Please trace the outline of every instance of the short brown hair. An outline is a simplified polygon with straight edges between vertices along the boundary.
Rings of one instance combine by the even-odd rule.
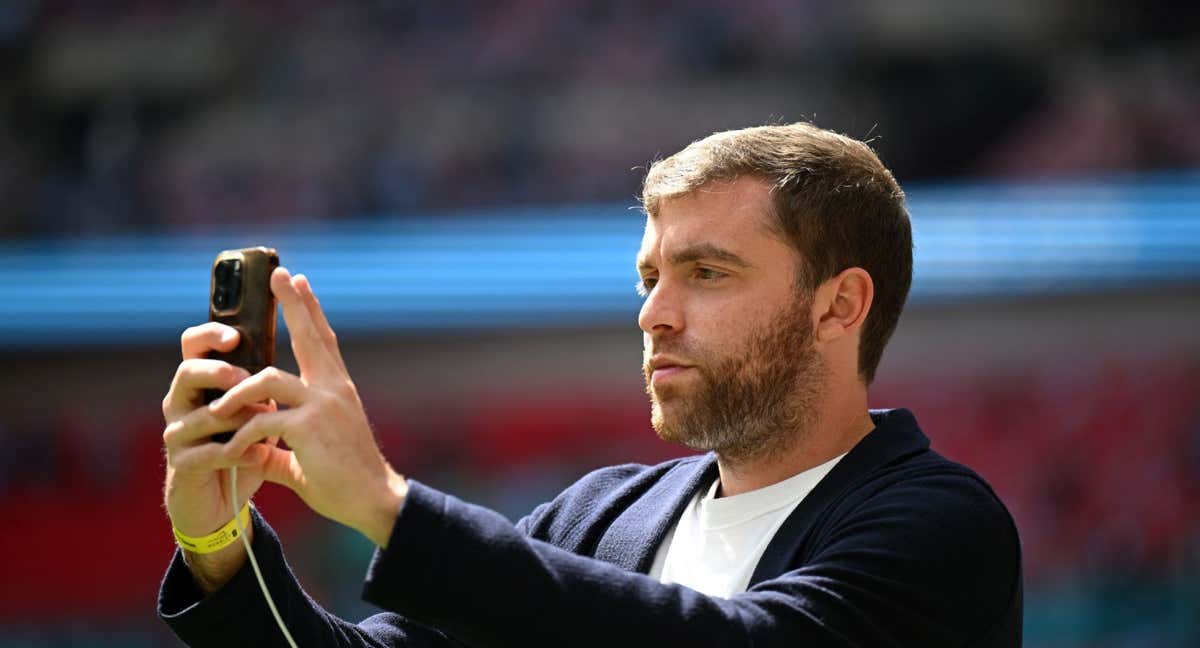
[[[850,267],[861,267],[869,273],[875,286],[874,302],[865,322],[859,353],[859,372],[870,385],[887,342],[896,327],[912,281],[912,234],[903,191],[872,149],[863,142],[805,123],[750,128],[715,133],[650,166],[644,181],[642,203],[648,215],[654,217],[662,200],[687,194],[710,182],[732,180],[742,176],[760,177],[772,185],[775,226],[799,252],[802,289],[810,293],[823,282]]]

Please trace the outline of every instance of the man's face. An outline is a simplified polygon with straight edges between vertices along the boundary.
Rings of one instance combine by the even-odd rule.
[[[731,461],[765,455],[799,438],[809,428],[825,375],[825,366],[813,343],[811,300],[798,290],[797,252],[769,229],[770,197],[768,185],[750,177],[730,182],[711,183],[690,194],[661,202],[658,215],[648,219],[638,261],[643,287],[648,293],[638,319],[644,334],[644,372],[652,406],[652,422],[660,437],[699,450],[715,450]]]

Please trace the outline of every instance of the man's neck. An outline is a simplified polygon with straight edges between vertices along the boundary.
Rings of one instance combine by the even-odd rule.
[[[737,495],[772,485],[845,454],[874,429],[874,424],[866,408],[864,393],[861,408],[841,409],[842,415],[835,415],[838,410],[828,412],[814,421],[811,429],[798,432],[798,442],[764,456],[734,463],[717,454],[720,480],[717,496],[722,497]]]

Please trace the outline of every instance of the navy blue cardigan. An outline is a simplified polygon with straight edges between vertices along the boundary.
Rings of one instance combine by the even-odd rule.
[[[254,549],[284,620],[300,646],[601,646],[1019,646],[1021,642],[1022,588],[1018,534],[1009,513],[987,484],[973,472],[936,454],[907,410],[872,411],[876,427],[817,486],[786,520],[764,553],[745,593],[723,600],[677,585],[664,585],[646,576],[659,543],[695,492],[717,476],[713,455],[687,457],[655,466],[624,465],[594,471],[514,526],[501,516],[412,481],[386,550],[377,551],[367,574],[363,598],[389,611],[354,624],[327,613],[302,591],[283,558],[278,538],[256,513]],[[285,646],[248,565],[208,599],[199,592],[177,550],[160,590],[158,613],[191,646]]]

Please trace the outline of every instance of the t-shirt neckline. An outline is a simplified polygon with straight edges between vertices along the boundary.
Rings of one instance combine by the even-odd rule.
[[[708,531],[743,523],[802,500],[816,485],[846,454],[842,454],[826,462],[771,485],[741,494],[719,498],[715,497],[720,480],[719,475],[709,486],[698,503],[699,521],[701,527]]]

